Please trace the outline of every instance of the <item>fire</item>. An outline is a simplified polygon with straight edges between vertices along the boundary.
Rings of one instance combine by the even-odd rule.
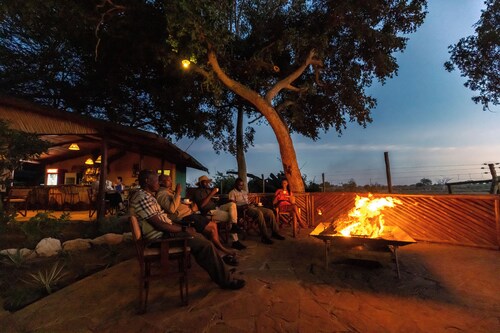
[[[400,200],[391,197],[379,198],[372,198],[371,193],[366,197],[356,196],[355,207],[345,216],[338,219],[335,223],[335,227],[336,231],[346,237],[355,236],[363,236],[373,238],[377,238],[382,232],[384,228],[384,220],[382,212],[387,207],[393,207],[397,204],[403,204]]]

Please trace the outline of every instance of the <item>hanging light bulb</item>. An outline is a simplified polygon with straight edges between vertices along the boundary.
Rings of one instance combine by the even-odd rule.
[[[71,150],[76,150],[74,151],[80,150],[80,148],[76,143],[72,143],[69,147],[68,149]]]
[[[88,158],[85,162],[86,165],[93,165],[94,163],[92,159],[90,158]]]
[[[190,60],[185,59],[183,60],[182,61],[182,65],[184,69],[188,69],[191,63]]]

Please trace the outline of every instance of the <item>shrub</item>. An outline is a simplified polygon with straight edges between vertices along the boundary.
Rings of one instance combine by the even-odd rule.
[[[39,212],[33,217],[28,220],[30,221],[18,223],[20,230],[24,233],[27,238],[30,245],[34,245],[42,239],[47,237],[60,238],[61,229],[64,223],[68,222],[70,219],[70,214],[66,212],[62,214],[59,218],[57,218],[49,212]]]
[[[28,275],[30,280],[25,281],[28,283],[36,286],[45,289],[47,294],[51,294],[53,289],[58,283],[67,273],[62,272],[64,265],[59,266],[59,262],[56,262],[50,270],[39,271],[35,274],[31,273]]]

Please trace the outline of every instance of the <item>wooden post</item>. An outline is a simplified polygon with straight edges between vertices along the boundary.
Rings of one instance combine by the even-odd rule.
[[[262,193],[265,193],[265,183],[264,174],[261,174],[262,182]]]
[[[499,186],[495,168],[493,163],[489,164],[488,165],[492,178],[492,180],[490,190],[490,194],[496,194],[498,190],[498,186]]]
[[[388,193],[392,193],[392,184],[390,168],[389,154],[388,152],[384,152],[384,156],[386,168],[386,175],[387,179]]]
[[[322,182],[323,192],[326,192],[325,188],[326,190],[325,181],[325,176],[323,172],[322,174]]]
[[[495,213],[495,217],[497,236],[497,243],[499,251],[500,249],[500,198],[497,196],[495,199],[494,203]]]
[[[97,214],[96,218],[98,222],[103,219],[105,215],[106,211],[105,199],[106,185],[107,174],[108,162],[108,150],[107,139],[104,137],[102,137],[101,152],[101,160],[99,180],[99,187],[97,199]]]

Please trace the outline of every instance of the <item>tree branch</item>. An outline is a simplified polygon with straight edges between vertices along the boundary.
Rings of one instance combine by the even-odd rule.
[[[302,90],[299,88],[293,87],[292,84],[298,77],[300,77],[310,64],[311,65],[320,67],[324,66],[323,65],[322,61],[316,58],[317,52],[314,49],[310,51],[308,56],[304,63],[292,73],[289,76],[278,82],[269,90],[264,99],[272,106],[272,101],[276,96],[282,89],[287,89],[298,92]]]
[[[95,48],[95,61],[97,61],[98,55],[98,49],[101,39],[99,36],[99,32],[100,28],[107,16],[111,15],[112,14],[117,11],[120,12],[125,11],[126,7],[124,6],[119,5],[115,5],[111,0],[103,0],[101,4],[96,6],[97,10],[104,8],[107,4],[112,7],[101,14],[101,18],[97,25],[96,26],[94,33],[96,38],[97,38],[97,42]]]

